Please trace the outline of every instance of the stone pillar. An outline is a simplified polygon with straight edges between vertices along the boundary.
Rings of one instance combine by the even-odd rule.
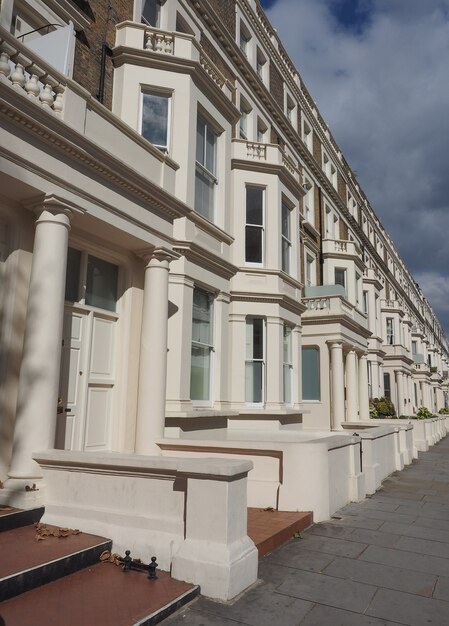
[[[398,404],[397,408],[398,416],[405,414],[404,391],[404,387],[403,374],[401,371],[396,371],[397,392]]]
[[[359,367],[358,371],[359,375],[359,420],[365,420],[369,419],[369,405],[368,382],[367,355],[363,354],[359,358]]]
[[[284,408],[283,397],[283,320],[277,317],[267,317],[266,325],[267,323],[266,373],[266,409],[279,410]]]
[[[229,386],[229,364],[231,356],[231,351],[229,339],[229,317],[230,295],[224,292],[220,292],[216,297],[214,301],[215,351],[214,382],[214,392],[215,396],[214,407],[219,410],[227,410],[230,401]]]
[[[64,204],[56,200],[43,201],[36,224],[22,358],[19,379],[18,397],[12,457],[8,480],[4,486],[8,489],[20,491],[37,479],[42,478],[41,468],[32,458],[32,453],[54,448],[60,369],[67,254],[71,212]],[[27,505],[14,499],[16,505]]]
[[[230,365],[230,396],[233,400],[233,403],[237,403],[244,408],[246,401],[246,389],[245,385],[246,379],[246,354],[245,350],[246,342],[246,316],[238,313],[230,313],[229,317],[230,329],[231,362]]]
[[[135,453],[148,455],[161,454],[156,441],[164,436],[167,363],[168,292],[169,262],[177,256],[164,248],[157,248],[148,256],[145,274],[140,352],[138,398],[137,407],[136,436]]]
[[[293,409],[300,409],[302,397],[302,364],[301,341],[301,326],[295,326],[292,331],[293,371],[293,388],[292,393]]]
[[[352,347],[346,355],[346,395],[347,421],[354,421],[358,419],[358,386],[356,364],[356,355],[355,351]]]
[[[345,411],[344,398],[344,379],[343,356],[343,349],[342,342],[332,342],[330,345],[331,359],[331,422],[332,430],[341,430],[342,428],[341,424],[344,420]]]

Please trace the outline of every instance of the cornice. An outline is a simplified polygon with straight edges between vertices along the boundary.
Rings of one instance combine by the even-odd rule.
[[[366,339],[370,338],[372,334],[369,330],[356,322],[350,317],[343,315],[319,315],[319,314],[312,317],[302,317],[302,326],[327,325],[333,323],[338,323],[350,330],[351,330]]]
[[[173,251],[182,255],[188,260],[203,268],[216,274],[229,281],[237,272],[238,268],[232,264],[217,256],[195,243],[188,241],[176,241],[173,245]]]
[[[248,302],[272,304],[278,305],[298,315],[302,315],[307,308],[299,301],[284,294],[261,293],[247,292],[242,292],[231,290],[231,302]]]
[[[267,163],[262,161],[252,161],[241,159],[231,159],[231,169],[235,169],[259,172],[265,174],[277,175],[281,181],[289,190],[293,195],[299,199],[305,195],[305,191],[301,184],[288,170],[284,165]]]

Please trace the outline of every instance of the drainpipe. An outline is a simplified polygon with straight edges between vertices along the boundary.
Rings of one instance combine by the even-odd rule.
[[[97,98],[100,103],[104,103],[105,80],[106,70],[106,60],[107,56],[111,56],[112,52],[111,48],[105,43],[103,43],[101,52],[100,71],[99,86]]]

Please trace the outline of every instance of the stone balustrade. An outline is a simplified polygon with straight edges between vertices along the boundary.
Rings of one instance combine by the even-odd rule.
[[[332,315],[349,317],[364,327],[367,327],[367,316],[360,311],[354,306],[343,296],[339,294],[334,294],[326,295],[319,295],[302,298],[302,302],[307,308],[303,315],[305,318],[312,317],[316,315]],[[323,291],[328,287],[332,288],[333,286],[322,286]]]
[[[264,162],[268,165],[272,165],[277,167],[281,167],[299,183],[303,182],[302,174],[297,164],[290,155],[285,152],[279,145],[248,141],[235,138],[232,142],[232,158],[234,159],[247,161]]]
[[[172,33],[152,28],[145,30],[144,39],[144,45],[145,49],[164,54],[174,54],[174,37]]]
[[[355,241],[340,240],[324,239],[323,242],[323,253],[330,256],[337,255],[337,256],[341,255],[354,257],[358,257],[362,254],[359,246]]]
[[[51,113],[62,116],[64,105],[64,96],[66,85],[62,77],[41,59],[31,58],[29,50],[19,41],[2,29],[0,43],[0,80],[9,84],[26,95]]]

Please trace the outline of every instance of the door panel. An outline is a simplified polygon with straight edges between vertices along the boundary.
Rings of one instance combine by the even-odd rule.
[[[90,387],[88,393],[85,439],[84,450],[91,450],[107,449],[109,445],[110,416],[112,387]]]
[[[90,374],[91,378],[99,377],[102,378],[112,376],[114,363],[113,361],[115,320],[106,319],[99,317],[94,317],[93,321],[91,359]]]

